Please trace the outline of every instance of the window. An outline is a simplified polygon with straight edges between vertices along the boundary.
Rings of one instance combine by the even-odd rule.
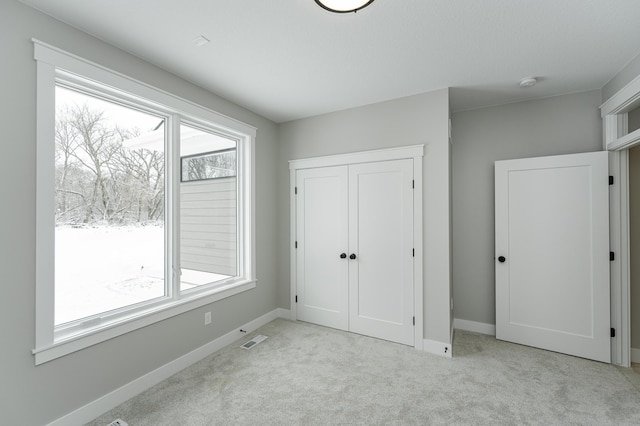
[[[256,132],[253,128],[35,41],[35,55],[38,65],[37,204],[36,307],[36,365],[129,331],[255,287],[255,248],[253,232],[253,144]]]
[[[180,239],[181,290],[185,291],[197,288],[208,283],[226,279],[237,275],[238,265],[237,192],[236,163],[236,141],[215,133],[187,125],[180,125],[181,141],[180,151],[181,161],[181,191],[180,208],[181,216]]]
[[[181,170],[182,182],[188,182],[192,181],[232,177],[236,176],[236,168],[235,163],[236,161],[235,148],[224,150],[181,157]]]
[[[55,88],[55,245],[55,327],[88,319],[93,322],[98,315],[166,296],[164,257],[165,239],[165,144],[164,117],[107,101],[66,87],[60,81]],[[147,138],[155,133],[159,134],[159,143],[155,149],[127,147],[130,141],[140,138]]]

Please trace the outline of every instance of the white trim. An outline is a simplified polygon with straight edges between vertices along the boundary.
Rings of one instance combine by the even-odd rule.
[[[297,286],[296,282],[297,278],[296,245],[295,245],[297,238],[297,203],[295,198],[296,178],[296,170],[290,167],[290,301],[291,319],[295,321],[297,318],[297,304],[296,300]]]
[[[37,183],[38,195],[36,199],[36,339],[33,353],[37,365],[181,313],[254,288],[256,283],[255,180],[255,144],[256,128],[196,104],[34,39],[34,54],[37,64]],[[54,248],[53,197],[46,194],[53,194],[54,148],[53,139],[55,123],[55,82],[62,82],[153,110],[167,119],[167,158],[174,159],[167,169],[167,176],[174,176],[174,180],[165,182],[166,206],[173,206],[166,209],[169,224],[166,228],[168,242],[165,256],[173,261],[166,263],[165,277],[169,287],[168,296],[159,300],[126,308],[97,319],[98,324],[91,328],[81,324],[65,328],[54,326]],[[238,141],[238,150],[243,160],[238,162],[241,171],[238,213],[242,218],[239,222],[240,260],[239,277],[223,282],[217,287],[204,287],[178,296],[179,282],[178,278],[179,252],[177,244],[171,245],[171,241],[177,242],[179,238],[179,218],[178,199],[179,177],[170,166],[179,167],[179,125],[181,121],[193,122],[226,135]]]
[[[283,308],[278,308],[275,310],[278,318],[280,318],[288,320],[292,320],[292,314],[291,310]]]
[[[615,115],[623,112],[627,112],[632,109],[636,101],[640,101],[640,75],[639,75],[600,106],[601,116],[603,118],[608,115]]]
[[[423,264],[424,254],[423,231],[423,165],[422,156],[425,152],[421,150],[416,152],[419,156],[414,157],[413,165],[414,167],[414,213],[413,229],[415,250],[414,263],[414,313],[415,317],[414,336],[414,347],[418,350],[423,350],[424,346],[424,277]]]
[[[611,339],[611,353],[612,363],[625,367],[629,367],[631,358],[630,293],[630,255],[629,232],[629,211],[628,150],[632,146],[640,144],[640,134],[637,130],[628,135],[628,112],[640,104],[640,74],[600,106],[603,121],[604,149],[611,151],[610,158],[610,174],[614,176],[614,184],[610,192],[610,239],[611,249],[616,254],[615,261],[611,263],[611,327],[616,329],[616,337]]]
[[[208,356],[233,343],[245,335],[240,329],[250,333],[278,318],[287,318],[289,312],[284,309],[276,309],[243,325],[234,330],[172,361],[91,402],[64,416],[50,423],[49,426],[62,426],[74,424],[85,424],[124,402]]]
[[[423,341],[423,351],[429,353],[440,356],[448,358],[452,358],[452,344],[446,343],[425,339]]]
[[[640,349],[632,348],[631,349],[631,362],[636,363],[640,363]]]
[[[631,133],[625,135],[614,140],[607,144],[607,150],[612,151],[617,151],[631,148],[635,146],[640,144],[640,129],[639,129]]]
[[[212,121],[228,131],[255,136],[257,131],[255,127],[234,119],[148,84],[130,77],[46,43],[34,38],[34,58],[39,62],[47,63],[64,70],[84,80],[88,78],[109,86],[118,92],[124,91],[157,103],[162,106],[172,108],[173,112],[196,117],[203,118],[208,121]]]
[[[629,228],[628,150],[610,152],[609,165],[609,172],[614,178],[614,185],[610,187],[610,251],[615,252],[615,260],[610,263],[611,325],[616,331],[616,337],[611,339],[611,355],[612,363],[626,367],[630,366],[630,260],[629,255],[630,251]]]
[[[111,325],[107,328],[101,328],[72,337],[66,340],[56,342],[46,346],[36,348],[32,352],[35,356],[35,364],[38,365],[107,340],[197,308],[257,287],[255,281],[250,281],[222,291],[218,290],[214,293],[205,297],[201,296],[195,299],[185,299],[172,303],[171,307],[163,307],[154,312],[137,312],[134,318],[123,318],[118,323]]]
[[[424,145],[410,146],[358,152],[294,160],[289,160],[289,166],[291,170],[354,164],[371,162],[395,160],[409,158],[422,158],[424,155]]]
[[[413,159],[414,194],[413,221],[415,254],[414,261],[414,314],[415,318],[414,335],[414,347],[419,350],[423,349],[424,336],[423,265],[424,254],[423,239],[423,167],[424,145],[409,146],[358,152],[294,160],[289,160],[290,176],[290,292],[291,320],[297,320],[296,299],[297,280],[295,243],[296,241],[297,217],[295,197],[296,177],[296,171],[301,169],[338,166],[363,163],[404,159]],[[447,353],[451,354],[451,345],[448,345]]]
[[[456,318],[454,318],[454,324],[453,322],[454,329],[473,332],[488,335],[495,336],[496,332],[496,328],[495,324],[490,324]]]
[[[55,320],[54,305],[55,290],[54,286],[38,285],[53,276],[54,267],[54,257],[49,254],[55,245],[54,234],[50,231],[55,228],[55,218],[53,214],[38,214],[38,212],[55,212],[55,199],[51,197],[44,197],[36,195],[36,255],[35,272],[36,283],[35,318],[35,339],[36,345],[40,342],[52,342],[54,338],[54,327],[37,327],[41,323],[53,324]],[[55,68],[49,64],[38,62],[36,64],[38,101],[36,105],[36,135],[37,141],[50,140],[55,133],[55,116],[51,112],[55,110]],[[43,188],[55,188],[51,178],[55,175],[55,143],[44,144],[36,143],[36,187],[39,191]]]

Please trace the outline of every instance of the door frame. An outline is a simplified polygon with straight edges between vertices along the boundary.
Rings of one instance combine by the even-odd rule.
[[[611,175],[615,178],[610,193],[610,245],[616,259],[611,263],[611,327],[616,330],[616,335],[611,340],[611,355],[612,363],[628,368],[631,362],[630,315],[630,252],[629,229],[629,201],[628,150],[640,144],[640,129],[628,134],[628,113],[640,105],[640,76],[638,76],[600,106],[603,123],[603,148],[610,152],[609,166]]]
[[[401,147],[358,152],[294,160],[289,160],[290,178],[290,292],[291,320],[297,320],[296,296],[297,282],[296,248],[297,212],[295,199],[296,195],[296,174],[297,170],[312,168],[346,165],[405,159],[413,159],[414,196],[413,211],[413,228],[415,252],[413,281],[414,287],[414,310],[415,316],[414,339],[414,349],[423,350],[423,324],[424,320],[423,303],[423,259],[424,255],[423,238],[423,167],[424,145],[414,145]]]

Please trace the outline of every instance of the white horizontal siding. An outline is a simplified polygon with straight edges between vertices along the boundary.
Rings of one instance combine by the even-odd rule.
[[[235,205],[229,206],[228,207],[224,206],[213,208],[207,207],[201,203],[197,204],[194,204],[186,206],[183,206],[182,213],[184,217],[203,217],[220,216],[224,215],[229,216],[235,216]]]
[[[212,200],[235,200],[235,191],[222,190],[217,192],[205,192],[193,193],[181,194],[181,202],[207,201]],[[190,183],[184,183],[181,185],[187,185]]]
[[[188,194],[206,192],[232,191],[235,192],[236,188],[236,177],[231,177],[227,178],[223,178],[203,180],[198,181],[182,182],[181,194]]]
[[[182,243],[182,238],[186,241],[191,240],[196,241],[200,240],[205,241],[228,242],[231,243],[235,247],[236,240],[234,235],[226,233],[213,233],[191,232],[181,232],[181,245]]]
[[[235,225],[236,221],[235,213],[235,209],[229,209],[226,214],[221,215],[217,216],[206,216],[184,215],[181,223],[185,224],[204,225]]]
[[[180,184],[181,240],[181,267],[201,271],[233,276],[237,275],[236,179],[236,177],[190,182],[184,182]]]

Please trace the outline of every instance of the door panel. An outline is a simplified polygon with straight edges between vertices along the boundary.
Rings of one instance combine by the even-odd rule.
[[[496,196],[496,338],[606,362],[610,362],[610,352],[608,211],[608,156],[606,152],[501,161],[495,163]],[[500,256],[504,256],[504,262],[500,262]]]
[[[298,243],[297,254],[297,294],[298,298],[297,317],[301,320],[344,330],[348,330],[348,259],[341,259],[340,254],[348,251],[348,205],[347,166],[302,170],[297,171],[297,239]]]
[[[350,284],[349,307],[349,325],[350,331],[409,345],[414,345],[413,320],[414,311],[413,294],[413,196],[412,183],[413,163],[411,159],[353,165],[349,167],[349,251],[357,256],[349,262]]]

